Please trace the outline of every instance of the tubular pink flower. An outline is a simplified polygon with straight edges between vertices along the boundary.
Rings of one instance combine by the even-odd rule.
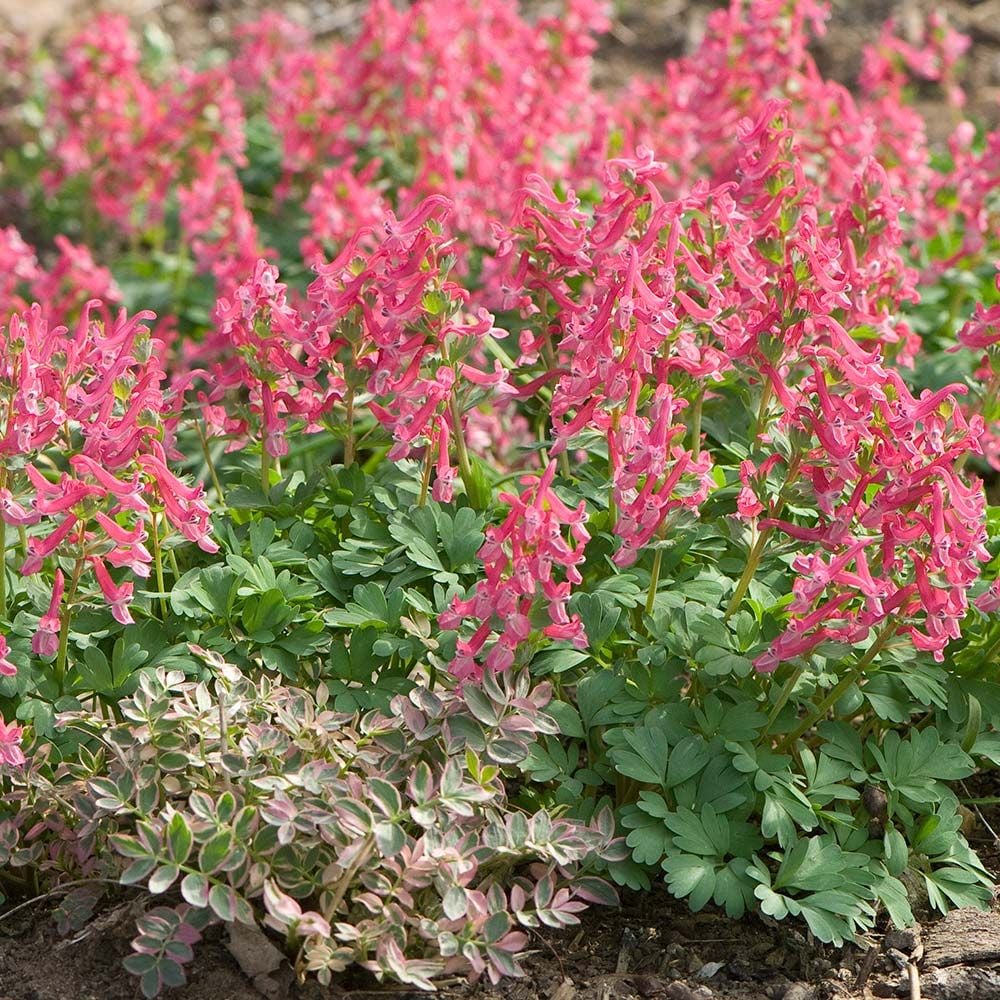
[[[14,499],[10,491],[6,489],[0,489],[0,516],[7,524],[25,526],[36,524],[41,518],[41,514],[34,510],[25,507]]]
[[[57,528],[43,539],[35,538],[29,538],[27,545],[28,554],[21,568],[21,573],[26,576],[38,572],[43,563],[44,559],[52,555],[73,530],[79,521],[75,514],[68,513]]]
[[[84,454],[76,454],[69,461],[76,472],[90,475],[110,494],[115,497],[120,506],[140,514],[149,513],[149,508],[142,494],[142,486],[137,476],[130,482],[124,482],[107,472],[105,468],[89,456]]]
[[[24,765],[26,761],[25,757],[20,747],[23,736],[23,728],[13,723],[6,723],[0,716],[0,764],[17,767]]]
[[[0,635],[0,675],[7,676],[14,676],[17,672],[16,666],[8,660],[10,650],[5,636]]]
[[[57,569],[54,576],[54,586],[47,613],[40,619],[38,629],[32,639],[32,649],[37,655],[46,657],[55,656],[58,650],[61,621],[61,606],[65,583],[61,569]]]
[[[97,556],[90,556],[89,560],[102,593],[110,605],[113,617],[121,624],[125,625],[135,623],[128,609],[128,605],[133,595],[133,584],[127,581],[117,586],[112,579],[102,559]]]

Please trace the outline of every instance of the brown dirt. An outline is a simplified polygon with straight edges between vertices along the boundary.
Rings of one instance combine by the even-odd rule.
[[[838,985],[853,979],[862,952],[855,947],[839,952],[810,943],[800,930],[787,926],[766,926],[754,917],[735,923],[719,913],[692,914],[663,891],[633,895],[621,910],[593,910],[579,928],[535,935],[525,965],[529,976],[494,987],[444,987],[443,992],[456,1000],[615,1000],[651,997],[686,1000],[685,986],[697,997],[745,1000],[783,996],[792,981],[826,982],[832,990],[823,996],[848,996]],[[42,903],[0,927],[0,1000],[131,1000],[138,995],[137,982],[122,969],[141,904],[137,899],[121,899],[105,908],[79,933],[60,939],[51,917],[55,903]],[[241,972],[224,945],[224,933],[217,928],[197,947],[189,985],[168,995],[183,1000],[230,1000],[264,997]],[[356,976],[331,988],[336,995],[400,994],[400,988],[384,987]],[[274,976],[279,996],[300,1000],[325,994],[313,984],[303,989],[290,988],[286,977]]]
[[[919,938],[874,934],[840,950],[819,945],[797,925],[766,923],[754,916],[735,922],[714,911],[694,915],[660,888],[648,894],[631,894],[620,910],[592,909],[577,929],[535,934],[525,963],[527,977],[491,985],[442,984],[441,993],[450,1000],[841,1000],[910,995],[905,978],[889,951],[889,945],[908,953]],[[142,902],[130,894],[104,906],[82,931],[61,939],[51,919],[55,903],[47,901],[20,913],[0,927],[0,1000],[134,1000],[139,994],[136,981],[121,968]],[[1000,915],[957,910],[952,916],[931,924],[922,939],[928,959],[920,970],[926,1000],[998,1000],[1000,991]],[[224,931],[215,927],[197,947],[188,985],[166,995],[183,1000],[317,1000],[322,997],[387,999],[420,995],[401,986],[382,985],[360,974],[341,979],[325,991],[313,982],[297,988],[287,967],[253,984],[226,949]],[[858,982],[867,963],[870,970],[862,986]]]

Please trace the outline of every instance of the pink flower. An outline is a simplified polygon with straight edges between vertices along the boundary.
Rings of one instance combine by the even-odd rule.
[[[8,524],[25,526],[35,524],[40,520],[41,516],[37,511],[27,508],[15,500],[9,490],[0,488],[0,516]]]
[[[976,607],[984,614],[990,614],[1000,611],[1000,578],[994,580],[990,588],[979,597],[975,602]]]
[[[133,595],[133,584],[129,580],[119,585],[114,583],[102,559],[97,556],[91,556],[89,560],[94,572],[101,590],[111,608],[112,614],[116,621],[124,625],[133,624],[134,620],[127,607]]]
[[[533,609],[544,607],[550,622],[540,630],[551,639],[568,640],[581,647],[587,645],[581,620],[566,609],[573,585],[583,581],[577,567],[584,561],[584,548],[590,537],[585,527],[585,503],[571,510],[551,488],[556,468],[553,461],[541,477],[526,476],[521,479],[526,488],[519,496],[504,493],[500,496],[511,508],[501,525],[488,528],[479,556],[484,565],[484,576],[468,599],[455,598],[439,619],[443,628],[457,628],[467,622],[479,622],[471,637],[458,639],[456,657],[450,668],[458,680],[481,678],[484,667],[493,671],[507,670],[515,661],[516,649],[531,636]],[[483,658],[481,654],[492,634],[496,637]],[[564,526],[569,528],[569,540],[563,534]],[[560,570],[564,580],[558,581],[555,574]]]
[[[10,650],[5,636],[0,635],[0,675],[9,676],[14,676],[17,672],[16,666],[8,660]]]
[[[47,613],[40,619],[38,630],[32,638],[32,649],[37,655],[48,657],[56,655],[58,650],[61,621],[60,614],[65,582],[61,569],[57,569],[54,578],[54,587]]]
[[[5,764],[11,766],[22,766],[25,762],[25,757],[20,747],[23,735],[23,728],[12,723],[8,724],[0,716],[0,764]]]

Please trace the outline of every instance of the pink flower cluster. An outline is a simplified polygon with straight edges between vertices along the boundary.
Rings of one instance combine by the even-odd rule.
[[[39,303],[47,321],[53,325],[68,324],[75,321],[86,304],[94,300],[107,309],[121,301],[121,294],[107,269],[97,264],[87,247],[75,245],[62,235],[57,235],[54,240],[56,255],[50,267],[44,269],[39,263],[34,248],[27,244],[15,227],[9,226],[0,231],[0,322],[6,323],[14,313],[27,311],[29,303]]]
[[[287,413],[300,412],[315,369],[301,358],[310,333],[300,315],[287,301],[286,286],[278,281],[278,269],[261,259],[256,262],[251,277],[234,289],[231,298],[223,296],[217,302],[213,316],[218,341],[227,347],[217,353],[229,360],[215,366],[215,389],[205,398],[211,405],[224,398],[228,392],[247,390],[250,409],[259,422],[265,449],[274,458],[287,453],[285,434]],[[207,411],[220,417],[223,425],[210,428],[216,433],[244,435],[248,425],[223,407]]]
[[[92,318],[92,302],[83,311],[73,331],[48,323],[39,305],[12,317],[0,334],[0,515],[5,523],[25,530],[22,573],[37,574],[47,560],[55,563],[55,585],[49,607],[31,643],[36,654],[49,657],[56,654],[64,600],[78,600],[83,570],[89,567],[116,620],[129,624],[133,582],[115,580],[110,569],[125,568],[142,578],[150,573],[149,528],[156,532],[158,511],[185,537],[211,552],[217,549],[209,534],[209,512],[199,487],[186,487],[168,468],[163,440],[169,429],[169,411],[161,384],[165,381],[159,342],[150,339],[145,313],[102,320]],[[71,566],[68,595],[62,565]]]
[[[304,181],[330,187],[319,175],[331,165],[367,155],[374,137],[391,136],[403,168],[413,172],[399,187],[404,213],[429,194],[442,193],[455,203],[455,227],[478,240],[487,240],[486,219],[501,216],[526,175],[547,162],[564,168],[578,157],[592,161],[599,150],[590,147],[591,133],[602,124],[602,105],[588,83],[595,33],[608,25],[603,3],[598,0],[569,0],[560,16],[545,16],[533,24],[520,16],[515,5],[498,0],[469,4],[426,0],[400,8],[384,0],[367,5],[356,39],[313,48],[304,43],[301,30],[272,16],[243,31],[243,43],[231,70],[244,88],[265,92],[269,119],[283,146],[287,188]],[[319,214],[314,238],[322,239],[329,223]],[[354,203],[365,213],[372,202],[361,198]]]
[[[177,184],[192,179],[204,164],[199,152],[224,159],[238,166],[245,163],[243,113],[231,76],[224,65],[197,72],[175,67],[161,79],[153,79],[142,70],[140,50],[132,38],[126,18],[104,13],[67,44],[59,71],[52,75],[47,123],[56,136],[54,151],[55,165],[47,177],[52,189],[75,177],[86,177],[99,215],[128,232],[140,233],[162,223],[168,200]]]
[[[579,448],[606,456],[616,564],[630,566],[681,517],[697,517],[717,482],[701,416],[722,398],[748,399],[756,412],[735,509],[758,540],[779,531],[803,544],[786,630],[756,663],[764,671],[833,639],[855,645],[891,631],[938,656],[957,632],[985,556],[983,492],[960,473],[968,453],[1000,463],[996,417],[976,402],[960,408],[960,386],[914,396],[893,367],[912,365],[922,345],[900,313],[917,295],[916,249],[937,232],[963,231],[953,257],[930,268],[975,260],[995,237],[1000,131],[978,145],[967,122],[950,137],[953,171],[932,170],[923,121],[902,99],[910,77],[943,84],[959,105],[955,66],[966,42],[933,17],[923,38],[900,40],[891,24],[865,56],[859,95],[823,78],[807,48],[827,14],[819,1],[736,0],[712,15],[699,51],[617,95],[600,95],[589,84],[594,35],[607,21],[597,0],[567,0],[563,17],[528,22],[505,0],[418,0],[402,9],[374,0],[355,39],[313,47],[301,31],[274,14],[245,29],[230,64],[172,79],[144,71],[121,20],[106,17],[72,44],[55,84],[49,125],[56,135],[54,183],[86,175],[101,215],[132,233],[150,233],[176,197],[180,238],[219,290],[212,331],[187,352],[173,387],[178,395],[208,373],[203,412],[210,434],[260,438],[266,462],[284,456],[289,424],[342,436],[346,463],[355,457],[355,421],[373,417],[391,439],[388,459],[421,458],[424,493],[448,502],[460,477],[472,497],[469,450],[504,452],[528,427],[520,402],[538,395],[550,419],[540,467],[482,548],[486,579],[441,618],[457,629],[468,618],[454,670],[463,679],[506,667],[537,633],[582,642],[581,625],[566,608],[587,538],[582,508],[568,509],[553,489],[554,470]],[[56,518],[52,531],[31,537],[27,567],[51,557],[85,561],[122,621],[132,583],[115,584],[107,566],[148,572],[147,519],[136,484],[154,485],[168,521],[204,547],[210,544],[200,491],[171,479],[159,425],[141,414],[164,412],[162,369],[137,355],[123,317],[77,371],[22,391],[41,423],[18,432],[17,453],[37,455],[15,491],[1,494],[9,524]],[[237,172],[244,163],[244,108],[263,108],[282,148],[280,195],[305,206],[310,229],[300,248],[317,275],[303,300],[289,293],[264,247]],[[109,302],[114,289],[84,252],[65,243],[47,278],[14,230],[0,237],[0,295],[17,328],[45,326],[25,302],[44,294],[54,323],[81,309],[80,288]],[[980,307],[959,338],[965,348],[988,353],[986,398],[998,391],[998,307]],[[57,569],[57,597],[38,640],[51,648],[67,580]],[[131,378],[137,405],[104,402],[111,380]],[[511,358],[494,315],[503,311],[523,328]],[[1000,601],[995,586],[978,604],[989,611]]]
[[[426,454],[437,453],[434,497],[449,501],[457,470],[454,456],[464,449],[464,414],[479,398],[513,392],[502,367],[484,371],[480,343],[486,335],[506,336],[495,329],[493,316],[482,307],[471,308],[467,291],[448,277],[453,240],[443,233],[442,220],[453,208],[443,196],[432,196],[421,203],[407,217],[399,218],[389,211],[378,229],[361,228],[333,262],[316,267],[318,277],[308,291],[315,331],[308,349],[335,377],[345,398],[367,392],[367,408],[390,433],[394,443],[388,454],[390,460],[407,456],[423,441]],[[353,385],[351,371],[365,374],[365,385]]]
[[[470,622],[477,625],[471,637],[458,639],[457,653],[450,669],[460,681],[480,679],[485,668],[498,672],[512,667],[519,646],[530,641],[540,628],[541,634],[553,639],[568,640],[581,647],[587,645],[579,616],[568,613],[567,604],[573,585],[582,581],[579,569],[589,537],[586,527],[585,503],[572,510],[558,496],[552,487],[556,465],[551,462],[541,476],[523,476],[521,481],[525,488],[520,495],[502,493],[499,498],[510,508],[501,525],[488,527],[485,541],[479,552],[485,575],[468,599],[455,598],[448,610],[439,617],[443,628],[457,628]],[[539,625],[543,610],[548,623]],[[563,534],[568,526],[569,538]]]
[[[990,557],[985,548],[984,499],[981,484],[964,482],[955,469],[961,455],[977,450],[981,421],[966,422],[954,401],[955,386],[914,398],[896,372],[883,370],[877,353],[843,365],[835,378],[813,358],[811,374],[795,387],[782,390],[793,405],[781,421],[800,430],[813,446],[793,455],[786,482],[796,482],[818,510],[815,526],[796,525],[777,516],[784,501],[775,498],[760,528],[777,528],[801,544],[791,566],[796,572],[788,627],[756,662],[758,669],[770,670],[783,660],[806,654],[822,642],[838,640],[852,646],[866,640],[874,630],[908,635],[916,649],[931,651],[939,661],[949,640],[957,637],[969,605],[968,592],[980,576],[980,564]]]
[[[262,246],[256,225],[245,203],[244,192],[233,165],[213,150],[206,152],[199,151],[195,158],[195,174],[190,183],[179,188],[180,225],[190,245],[198,270],[213,275],[219,295],[230,295],[235,287],[253,273],[257,261],[270,253]]]

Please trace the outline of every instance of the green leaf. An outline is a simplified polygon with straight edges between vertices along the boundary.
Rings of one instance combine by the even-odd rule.
[[[691,735],[680,741],[670,750],[665,780],[665,785],[669,788],[680,784],[698,774],[709,762],[711,757],[704,739],[698,735]]]
[[[183,898],[192,906],[202,909],[208,905],[210,886],[208,879],[200,873],[193,872],[186,875],[179,886]]]
[[[886,868],[890,876],[899,877],[906,868],[909,861],[909,848],[903,835],[896,828],[887,829],[883,837],[883,845]]]
[[[138,859],[133,862],[125,869],[119,877],[119,882],[124,885],[131,885],[143,882],[156,867],[158,862],[156,857],[147,857]]]
[[[598,725],[603,725],[616,721],[611,705],[615,698],[624,692],[626,683],[624,678],[609,670],[599,670],[585,676],[578,684],[576,694],[578,707],[585,729],[590,729]]]
[[[199,869],[207,875],[212,875],[222,868],[230,853],[233,845],[232,833],[224,828],[212,836],[202,846],[199,853]]]
[[[661,819],[646,815],[636,807],[630,805],[621,809],[621,821],[624,828],[630,830],[626,837],[626,844],[631,849],[633,861],[641,865],[658,864],[670,848],[671,840],[670,834]]]
[[[130,858],[146,858],[150,856],[150,853],[144,845],[136,838],[131,836],[119,834],[114,834],[109,837],[109,841],[115,850],[124,856]]]
[[[175,813],[168,824],[166,834],[166,842],[172,860],[179,865],[183,865],[189,856],[193,845],[193,834],[184,816],[179,813]]]
[[[923,731],[911,729],[905,740],[894,730],[889,731],[880,745],[872,739],[867,742],[867,749],[878,763],[879,769],[876,773],[890,788],[914,804],[939,802],[946,790],[938,783],[967,777],[974,771],[974,762],[956,743],[941,743],[937,729],[930,726]]]
[[[702,909],[712,898],[716,890],[716,862],[709,858],[687,854],[676,854],[663,860],[663,868],[666,874],[665,879],[672,895],[678,898],[688,897],[689,906],[696,912]]]
[[[676,848],[689,854],[722,858],[729,854],[730,842],[729,821],[723,816],[719,816],[711,806],[704,806],[699,815],[688,809],[679,809],[675,812],[664,817],[664,823],[674,835],[674,844]]]
[[[661,785],[665,782],[669,747],[664,733],[661,729],[643,726],[625,730],[624,739],[631,750],[616,748],[608,752],[617,772],[640,782]]]
[[[230,923],[234,920],[236,908],[235,894],[232,888],[218,883],[211,888],[208,899],[209,905],[212,910],[221,921]]]
[[[591,649],[598,651],[613,632],[622,614],[622,608],[615,603],[611,595],[577,593],[571,601],[571,610],[578,614],[583,624]]]
[[[453,517],[444,508],[436,508],[438,513],[437,525],[441,541],[451,569],[456,572],[473,563],[485,537],[483,533],[484,520],[481,514],[468,507],[463,507],[454,512]]]
[[[159,866],[149,879],[148,887],[150,892],[156,894],[165,892],[175,882],[179,875],[179,870],[178,866],[174,864]]]

